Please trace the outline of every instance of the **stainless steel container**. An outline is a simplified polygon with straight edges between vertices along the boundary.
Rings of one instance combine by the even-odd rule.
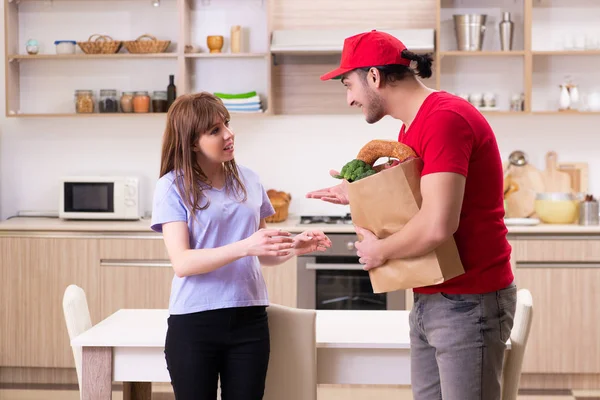
[[[481,51],[483,43],[486,26],[487,15],[483,14],[455,14],[453,16],[455,28],[455,33],[457,41],[457,46],[459,51]]]
[[[599,203],[595,200],[591,201],[584,201],[580,202],[579,207],[579,225],[599,225],[600,215]]]
[[[499,24],[500,41],[502,51],[508,51],[512,50],[513,43],[514,25],[512,21],[510,12],[503,12],[502,16],[502,20]]]

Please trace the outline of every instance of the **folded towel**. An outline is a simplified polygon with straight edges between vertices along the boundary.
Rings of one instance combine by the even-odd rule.
[[[227,108],[229,112],[233,112],[250,111],[258,111],[262,109],[261,107],[255,107],[251,108]]]
[[[240,104],[248,104],[260,102],[260,100],[259,96],[253,96],[253,97],[242,99],[226,99],[222,100],[223,104],[227,105]]]
[[[235,114],[242,113],[261,113],[264,111],[261,109],[257,109],[259,110],[231,110],[232,113],[237,113]]]
[[[236,104],[230,105],[226,104],[225,107],[228,109],[251,109],[260,108],[262,104],[258,103],[249,103],[247,104]]]
[[[258,95],[257,94],[255,90],[250,92],[237,94],[229,94],[225,93],[215,92],[214,95],[222,99],[241,99],[253,97]]]

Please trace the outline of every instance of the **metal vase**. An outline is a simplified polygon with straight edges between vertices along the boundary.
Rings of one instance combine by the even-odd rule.
[[[483,43],[486,26],[487,15],[483,14],[453,14],[458,51],[481,51]]]

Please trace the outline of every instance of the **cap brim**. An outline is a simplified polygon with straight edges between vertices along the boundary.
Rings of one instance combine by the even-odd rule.
[[[332,79],[337,79],[341,77],[341,75],[342,75],[352,70],[353,69],[340,68],[338,68],[334,70],[321,76],[320,79],[324,81]]]

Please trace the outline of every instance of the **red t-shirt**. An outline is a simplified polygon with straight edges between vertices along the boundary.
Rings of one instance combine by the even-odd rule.
[[[457,294],[482,293],[499,290],[510,284],[514,279],[510,263],[511,248],[506,238],[507,229],[504,223],[503,188],[502,163],[494,133],[486,120],[476,108],[461,98],[442,91],[433,93],[425,99],[407,132],[403,124],[398,140],[412,148],[423,161],[422,175],[441,172],[451,172],[460,174],[466,177],[466,185],[458,230],[453,235],[465,270],[464,274],[437,285],[413,289],[418,293],[444,292]]]

